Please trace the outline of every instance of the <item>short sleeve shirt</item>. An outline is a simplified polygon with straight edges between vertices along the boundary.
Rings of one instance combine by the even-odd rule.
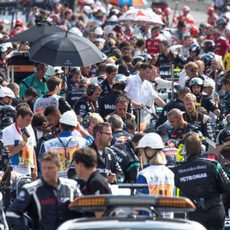
[[[34,153],[34,147],[36,144],[35,136],[33,130],[31,126],[26,127],[26,128],[30,135],[30,137],[28,138],[26,146],[18,153],[14,154],[11,158],[11,164],[16,172],[26,175],[30,174],[31,172],[30,168],[34,167],[33,163],[34,163],[33,155]],[[4,146],[12,145],[15,146],[19,145],[22,140],[22,136],[20,132],[20,129],[17,129],[15,123],[14,123],[3,130],[3,140]]]
[[[158,96],[154,89],[153,89],[152,85],[149,81],[145,80],[143,82],[139,75],[138,73],[137,75],[129,76],[125,90],[127,97],[133,101],[147,106],[152,107],[153,103],[153,102]]]

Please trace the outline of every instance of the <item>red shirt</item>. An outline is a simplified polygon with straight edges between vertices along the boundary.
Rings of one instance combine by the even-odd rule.
[[[209,16],[207,21],[208,23],[209,24],[213,26],[214,26],[217,19],[217,16],[216,15],[213,15]]]
[[[158,54],[159,52],[159,42],[163,40],[159,37],[161,36],[157,36],[157,37],[149,39],[146,40],[146,45],[147,53],[150,54]]]
[[[224,56],[228,50],[229,48],[229,43],[227,39],[221,36],[219,37],[215,40],[214,39],[216,47],[215,50],[215,54],[217,54],[223,57],[224,57]]]
[[[11,36],[15,36],[15,35],[20,33],[26,30],[24,29],[26,28],[21,27],[17,27],[13,29],[12,29],[10,33]]]

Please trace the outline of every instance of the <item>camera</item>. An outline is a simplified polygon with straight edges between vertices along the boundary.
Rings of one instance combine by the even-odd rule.
[[[22,128],[21,130],[22,134],[26,136],[28,139],[30,136],[30,135],[27,129],[26,128]]]

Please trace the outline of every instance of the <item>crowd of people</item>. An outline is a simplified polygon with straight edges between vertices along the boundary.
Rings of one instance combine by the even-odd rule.
[[[47,4],[31,4],[31,10],[28,14],[26,22],[17,19],[10,33],[5,31],[4,22],[0,22],[0,66],[1,70],[0,107],[1,152],[0,159],[0,170],[4,171],[11,166],[17,175],[31,177],[33,182],[24,186],[18,195],[12,199],[6,213],[9,226],[13,229],[25,229],[24,212],[31,216],[33,229],[55,229],[67,219],[83,216],[102,216],[100,212],[82,214],[68,210],[68,204],[80,195],[99,194],[112,194],[111,185],[118,183],[140,183],[148,185],[148,189],[139,189],[137,193],[169,196],[178,195],[190,198],[196,206],[196,211],[188,215],[189,219],[200,222],[208,229],[223,229],[225,217],[230,215],[229,193],[230,187],[230,128],[230,17],[228,4],[224,2],[222,7],[212,4],[207,11],[207,21],[197,26],[188,6],[184,6],[180,11],[178,17],[175,13],[171,24],[169,16],[172,12],[167,4],[152,3],[152,10],[162,17],[165,25],[125,24],[119,23],[119,16],[128,10],[128,5],[114,6],[105,1],[85,0],[72,5],[72,1],[67,2],[51,1]],[[6,40],[38,23],[47,23],[47,21],[88,39],[96,45],[107,57],[103,62],[83,67],[54,67],[34,62],[32,75],[23,77],[20,81],[9,79],[9,59],[17,52],[28,53],[31,44],[27,42],[10,43]]]

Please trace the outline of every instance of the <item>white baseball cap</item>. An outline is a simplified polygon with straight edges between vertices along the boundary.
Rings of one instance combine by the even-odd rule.
[[[52,76],[57,74],[61,74],[64,73],[64,72],[60,66],[52,67],[54,66],[48,66],[46,71],[46,75],[48,76]]]
[[[15,94],[14,93],[10,88],[1,86],[0,89],[0,98],[6,97],[15,98]]]

